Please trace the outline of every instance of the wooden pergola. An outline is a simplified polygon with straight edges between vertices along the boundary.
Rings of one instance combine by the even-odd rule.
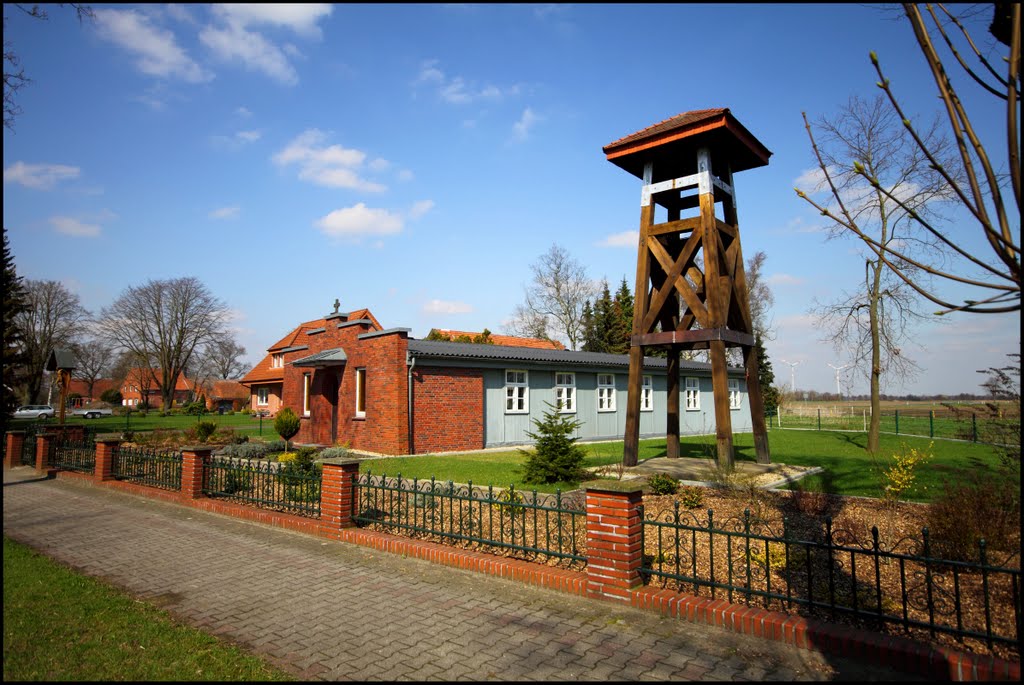
[[[733,173],[767,165],[771,152],[737,121],[726,107],[685,112],[604,146],[607,160],[643,180],[633,325],[631,341],[624,454],[625,466],[637,465],[638,454],[640,405],[644,347],[662,346],[668,350],[667,457],[679,457],[680,409],[680,353],[685,350],[709,350],[712,372],[718,465],[732,471],[734,458],[725,348],[739,346],[742,350],[757,459],[761,463],[770,463],[770,458],[744,267],[737,216]],[[668,220],[655,224],[656,205],[665,208]],[[716,216],[716,203],[722,204],[722,218]],[[703,268],[698,260],[703,254]]]

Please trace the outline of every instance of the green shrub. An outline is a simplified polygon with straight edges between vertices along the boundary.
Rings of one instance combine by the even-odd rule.
[[[182,406],[181,409],[182,413],[189,415],[201,415],[206,413],[206,409],[205,404],[201,401],[193,401]]]
[[[586,454],[584,449],[575,444],[576,440],[572,435],[581,426],[582,422],[558,413],[556,407],[550,403],[546,403],[550,408],[544,415],[543,419],[535,419],[536,432],[527,432],[528,436],[535,440],[535,448],[532,452],[527,450],[518,450],[527,457],[524,467],[523,482],[537,484],[563,482],[577,482],[583,478],[585,473],[582,467]]]
[[[200,442],[204,443],[217,431],[217,425],[214,421],[208,420],[200,420],[196,426],[196,434]]]
[[[652,494],[657,495],[671,495],[676,493],[679,488],[679,482],[675,479],[665,474],[657,473],[648,477],[647,482]]]
[[[293,458],[285,462],[279,471],[280,480],[284,483],[288,500],[303,502],[312,502],[320,499],[320,480],[318,476],[321,468],[316,462],[318,451],[316,447],[299,447],[293,454]]]
[[[695,509],[704,506],[704,492],[702,488],[697,486],[684,486],[679,494],[679,500],[682,505],[689,509]]]
[[[290,447],[290,440],[299,432],[300,426],[300,421],[297,415],[291,409],[287,407],[278,412],[274,422],[274,429],[286,443],[286,450]]]
[[[121,405],[123,401],[123,396],[121,392],[113,387],[101,393],[100,398],[102,401],[112,405]]]
[[[348,459],[351,455],[349,450],[344,447],[336,446],[323,449],[319,454],[318,458],[321,460],[330,459]]]
[[[984,539],[989,550],[1012,551],[1015,531],[1019,530],[1020,516],[1020,481],[1012,478],[973,473],[945,482],[943,493],[929,506],[927,517],[931,546],[931,556],[958,561],[979,562],[979,539]]]

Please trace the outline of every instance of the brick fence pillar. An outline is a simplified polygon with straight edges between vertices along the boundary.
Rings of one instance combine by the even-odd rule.
[[[187,499],[197,499],[203,497],[202,491],[205,471],[205,464],[212,452],[212,448],[203,446],[196,447],[183,447],[182,455],[181,495]]]
[[[327,459],[323,463],[320,514],[321,528],[325,533],[355,526],[352,514],[357,502],[356,481],[358,477],[359,462],[354,460]]]
[[[51,460],[53,447],[56,442],[56,435],[52,433],[44,433],[36,435],[36,470],[42,472],[48,470]]]
[[[625,481],[593,481],[585,484],[586,498],[587,554],[587,595],[593,597],[601,597],[629,603],[632,590],[642,585],[641,569],[643,552],[642,537],[642,486]]]
[[[113,479],[113,464],[114,452],[119,446],[121,442],[118,438],[97,438],[95,445],[95,471],[94,478],[98,481],[105,481]]]
[[[21,464],[21,458],[25,437],[25,431],[8,431],[5,436],[5,446],[4,469],[12,468]]]

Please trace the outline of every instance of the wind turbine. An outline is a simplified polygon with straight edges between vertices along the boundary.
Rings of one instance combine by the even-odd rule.
[[[840,382],[840,371],[852,365],[849,364],[841,366],[835,366],[828,362],[828,366],[834,370],[835,370],[835,374],[837,387],[837,394],[841,400],[842,396]]]
[[[789,362],[785,360],[780,360],[781,362],[786,364],[790,366],[791,370],[791,391],[795,394],[795,367],[801,363],[801,361],[793,362]]]

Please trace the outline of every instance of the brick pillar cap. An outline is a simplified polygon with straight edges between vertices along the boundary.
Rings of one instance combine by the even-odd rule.
[[[56,436],[56,432],[46,432],[44,433],[39,433],[38,432],[37,437],[42,437],[51,438]]]
[[[324,459],[321,463],[325,465],[340,466],[358,465],[361,462],[358,460],[334,458],[330,459]]]
[[[607,492],[627,494],[642,492],[644,486],[644,482],[609,480],[594,480],[581,483],[581,487],[588,492]]]
[[[5,432],[8,434],[15,435],[23,435],[27,432],[24,430],[9,430]]]
[[[94,437],[96,442],[118,442],[122,441],[122,433],[105,433],[103,434],[98,434]]]
[[[208,454],[213,452],[214,447],[207,445],[193,445],[191,446],[182,446],[180,449],[181,452],[187,452],[199,454],[206,453]]]

